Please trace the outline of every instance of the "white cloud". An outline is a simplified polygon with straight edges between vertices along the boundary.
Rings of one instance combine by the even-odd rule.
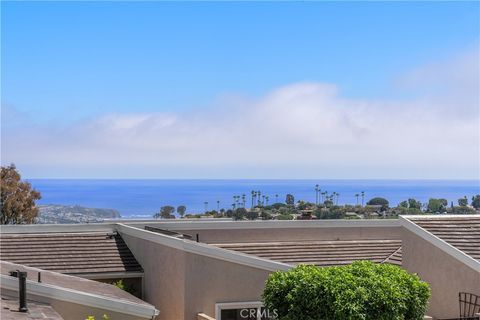
[[[2,163],[15,162],[19,168],[28,168],[28,175],[45,176],[59,175],[76,176],[136,177],[234,177],[303,178],[327,177],[332,178],[476,178],[480,177],[479,92],[478,49],[474,49],[476,55],[467,55],[442,64],[437,64],[415,70],[402,79],[403,85],[421,89],[422,94],[409,101],[378,101],[344,98],[335,85],[319,83],[298,83],[275,89],[259,99],[223,99],[221,104],[207,110],[168,114],[160,113],[108,114],[67,127],[24,127],[8,128],[4,134],[2,148]]]

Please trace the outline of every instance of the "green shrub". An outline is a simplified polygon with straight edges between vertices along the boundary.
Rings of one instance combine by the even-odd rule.
[[[430,293],[429,285],[421,280],[415,275],[410,274],[399,267],[387,264],[376,264],[366,261],[361,261],[346,266],[336,267],[325,267],[321,268],[308,265],[301,265],[287,272],[275,272],[268,278],[263,295],[265,306],[272,312],[276,311],[279,320],[418,320],[423,319]]]
[[[476,212],[476,210],[470,207],[464,206],[454,206],[451,210],[453,214],[475,214]]]
[[[272,219],[272,214],[270,210],[262,210],[260,214],[261,219],[264,220],[268,220]]]
[[[289,214],[281,214],[277,216],[276,219],[279,220],[292,220],[294,219],[293,215]]]
[[[248,213],[246,209],[244,208],[237,208],[237,209],[233,211],[233,215],[232,216],[234,220],[243,220],[247,213]]]
[[[95,317],[93,316],[89,316],[84,320],[95,320]],[[105,313],[102,318],[102,320],[109,320],[109,318]]]
[[[316,209],[314,213],[318,219],[341,219],[345,218],[346,209],[338,206],[333,206],[328,209],[324,209],[320,208]]]
[[[113,285],[120,289],[125,291],[131,294],[135,295],[135,288],[134,290],[133,286],[128,286],[128,287],[124,284],[123,279],[119,279],[118,281],[115,281],[111,283]]]
[[[367,202],[367,205],[372,205],[372,206],[376,205],[380,205],[381,207],[381,211],[385,211],[388,210],[389,206],[389,202],[387,199],[379,197],[374,197],[376,198],[373,198]]]
[[[253,210],[250,210],[246,212],[245,217],[249,220],[255,220],[259,217],[259,213],[257,211]]]

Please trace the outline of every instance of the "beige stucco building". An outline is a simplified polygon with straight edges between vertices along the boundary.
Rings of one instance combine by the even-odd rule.
[[[117,280],[127,276],[130,271],[121,269],[122,263],[135,267],[135,277],[140,279],[139,297],[146,301],[150,312],[159,311],[156,319],[169,320],[182,319],[213,318],[218,320],[247,319],[238,313],[243,309],[262,309],[261,296],[265,281],[272,271],[287,270],[300,263],[307,263],[323,266],[347,264],[357,260],[369,260],[379,263],[391,263],[401,266],[410,272],[418,273],[421,278],[429,283],[432,289],[428,315],[438,319],[459,317],[459,292],[465,292],[480,295],[480,216],[418,216],[387,220],[254,221],[197,220],[147,221],[134,222],[128,221],[90,225],[62,225],[4,226],[1,230],[2,247],[7,238],[59,234],[77,236],[82,233],[114,234],[124,245],[118,247],[118,256],[112,267],[122,270],[114,275]],[[102,267],[108,268],[108,259],[102,259],[107,265],[96,269],[97,275],[88,274],[89,278],[102,279]],[[40,260],[24,259],[22,264],[38,267]],[[10,256],[2,256],[3,260],[20,263]],[[69,319],[68,312],[57,310],[65,319]],[[76,277],[87,277],[85,272],[79,272]],[[135,258],[124,258],[125,252]],[[90,251],[91,247],[84,247],[82,251]],[[2,295],[5,290],[2,283]],[[68,274],[68,269],[61,272]]]

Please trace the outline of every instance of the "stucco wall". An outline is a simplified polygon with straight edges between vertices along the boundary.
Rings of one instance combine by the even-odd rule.
[[[307,240],[338,240],[381,239],[387,239],[392,240],[401,239],[401,227],[335,227],[331,228],[272,228],[250,229],[218,229],[196,230],[182,230],[177,232],[191,235],[194,240],[198,233],[200,242],[209,243],[219,243],[265,241],[284,241]]]
[[[144,300],[153,305],[160,311],[160,315],[156,319],[165,320],[184,319],[185,283],[185,252],[158,244],[153,242],[122,234],[122,237],[133,254],[144,270]]]
[[[197,314],[202,312],[213,317],[215,310],[215,303],[219,302],[258,301],[269,273],[268,271],[245,266],[178,250],[153,242],[122,234],[122,237],[136,258],[143,267],[145,276],[144,286],[145,300],[160,310],[159,320],[175,320],[180,319],[193,320],[197,318]]]
[[[250,267],[203,256],[189,253],[187,255],[186,281],[185,320],[196,320],[196,315],[201,312],[211,316],[215,316],[215,303],[226,302],[236,302],[259,301],[264,288],[265,282],[270,272],[265,270]]]
[[[427,314],[436,318],[450,318],[459,316],[459,311],[458,292],[468,292],[480,295],[480,273],[472,269],[437,247],[407,229],[404,229],[402,238],[403,244],[402,252],[403,256],[402,266],[410,272],[416,273],[425,281],[429,283],[432,291],[432,296],[429,303],[429,308]]]

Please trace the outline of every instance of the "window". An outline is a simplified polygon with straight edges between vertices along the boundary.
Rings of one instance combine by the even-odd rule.
[[[216,320],[266,320],[275,319],[275,313],[268,310],[264,308],[261,302],[238,302],[233,303],[217,303],[215,316]]]

